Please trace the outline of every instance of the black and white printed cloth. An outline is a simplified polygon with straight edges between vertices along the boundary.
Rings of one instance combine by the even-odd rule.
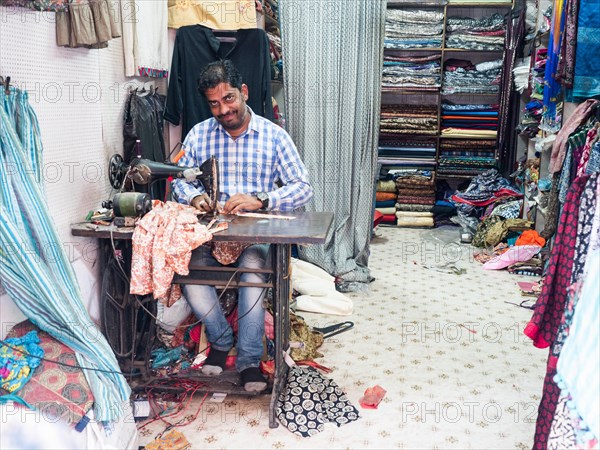
[[[325,423],[333,423],[338,426],[355,421],[360,417],[357,409],[350,403],[345,394],[333,380],[325,377],[314,368],[294,366],[290,367],[286,386],[279,396],[276,409],[276,414],[281,423],[291,431],[304,437],[312,436],[322,431]]]

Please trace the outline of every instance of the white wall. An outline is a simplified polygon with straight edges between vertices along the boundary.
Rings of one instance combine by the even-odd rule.
[[[137,85],[151,79],[133,79],[124,77],[122,38],[111,40],[108,48],[99,50],[59,48],[55,42],[54,13],[36,12],[21,8],[0,7],[0,75],[11,76],[13,84],[29,92],[30,102],[37,114],[40,125],[44,150],[43,170],[48,207],[79,279],[85,304],[94,319],[98,318],[98,277],[97,244],[94,239],[76,238],[70,235],[70,224],[84,219],[88,211],[100,208],[102,201],[110,197],[106,163],[113,153],[122,153],[122,124],[124,103],[131,85]],[[10,326],[24,318],[5,292],[0,292],[0,335],[4,336]],[[165,93],[166,81],[160,80],[161,91]]]

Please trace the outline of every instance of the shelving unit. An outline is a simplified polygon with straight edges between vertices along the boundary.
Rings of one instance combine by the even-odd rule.
[[[450,2],[422,2],[388,1],[388,11],[430,11],[443,13],[443,25],[441,35],[441,47],[388,48],[384,48],[384,57],[394,56],[401,58],[413,58],[421,56],[439,56],[440,65],[441,87],[437,87],[433,90],[422,90],[412,87],[391,88],[382,86],[382,110],[391,105],[405,105],[404,110],[410,110],[412,106],[430,105],[437,107],[437,129],[435,135],[420,135],[410,134],[410,139],[426,138],[435,144],[435,166],[437,178],[456,179],[470,178],[491,166],[481,167],[481,170],[462,174],[451,174],[440,171],[439,163],[443,141],[455,142],[459,140],[480,141],[485,142],[496,141],[494,151],[486,152],[478,150],[474,154],[485,154],[487,158],[493,157],[495,162],[492,166],[497,166],[499,161],[497,137],[480,137],[446,136],[442,134],[443,109],[442,105],[445,100],[458,104],[497,104],[501,93],[444,93],[444,65],[450,59],[466,59],[475,64],[486,61],[504,59],[504,50],[446,48],[448,36],[447,28],[448,18],[458,16],[479,19],[498,13],[506,17],[513,7],[513,2]],[[390,141],[389,135],[380,134],[380,145]],[[503,119],[498,112],[498,123]],[[399,137],[408,137],[399,133]]]

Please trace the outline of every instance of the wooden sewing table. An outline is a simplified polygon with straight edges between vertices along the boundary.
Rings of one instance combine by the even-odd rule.
[[[292,244],[324,244],[334,214],[326,212],[268,212],[279,215],[296,217],[292,220],[269,218],[223,216],[230,221],[228,229],[214,234],[212,240],[262,244],[270,244],[272,267],[254,271],[271,275],[267,283],[243,283],[238,280],[241,273],[237,268],[228,266],[218,267],[190,266],[190,274],[186,276],[176,276],[174,282],[182,284],[201,284],[222,287],[226,285],[232,288],[246,286],[272,288],[275,332],[275,373],[271,391],[269,414],[269,424],[272,429],[278,426],[275,415],[276,401],[285,383],[287,370],[283,355],[289,343],[289,303],[291,296],[291,284],[290,261]],[[86,223],[71,224],[72,236],[100,238],[100,253],[102,260],[102,294],[101,298],[102,330],[114,351],[125,374],[137,369],[145,382],[150,385],[152,380],[148,379],[150,354],[156,331],[156,301],[149,296],[142,297],[130,295],[128,281],[130,269],[132,230]],[[245,395],[266,394],[269,390],[259,393],[247,393],[240,384],[238,374],[227,371],[217,377],[206,377],[196,370],[192,376],[188,371],[176,376],[203,382],[207,387],[198,391]],[[114,257],[115,253],[120,259],[120,265]]]

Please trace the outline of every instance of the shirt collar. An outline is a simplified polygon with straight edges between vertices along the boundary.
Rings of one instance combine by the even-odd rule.
[[[251,119],[249,123],[248,128],[244,134],[248,133],[251,130],[257,133],[259,132],[259,125],[255,114],[251,108],[246,104],[247,111],[251,114]],[[218,129],[223,132],[229,135],[219,122],[213,117],[212,119],[212,123],[210,126],[211,131]]]

